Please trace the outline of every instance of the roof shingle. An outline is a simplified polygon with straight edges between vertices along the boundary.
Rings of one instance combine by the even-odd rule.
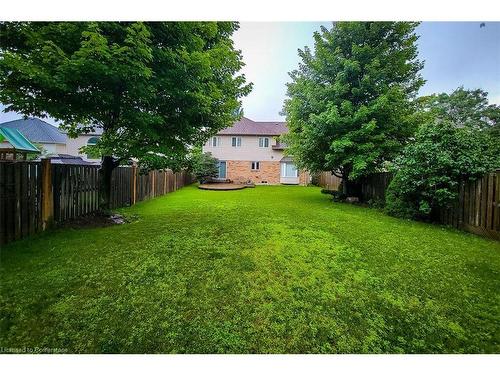
[[[15,129],[22,133],[26,138],[32,142],[41,143],[54,143],[65,144],[67,141],[67,135],[60,132],[58,128],[44,121],[37,118],[28,118],[26,119],[20,119],[2,123],[1,122],[0,126],[6,128]]]
[[[277,136],[288,132],[286,122],[259,122],[251,120],[245,117],[241,117],[243,118],[232,125],[232,126],[222,130],[217,134],[222,135],[260,135]]]

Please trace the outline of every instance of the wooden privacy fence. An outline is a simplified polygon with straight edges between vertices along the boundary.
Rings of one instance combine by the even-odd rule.
[[[52,165],[52,181],[54,221],[59,223],[71,219],[89,214],[97,211],[99,206],[98,185],[98,166],[62,165]]]
[[[338,190],[342,179],[334,175],[330,172],[324,172],[318,173],[317,177],[318,185],[328,190]]]
[[[111,181],[111,193],[110,202],[111,208],[117,208],[127,206],[135,203],[132,195],[133,193],[133,189],[132,185],[134,182],[134,176],[137,171],[134,167],[118,167],[113,170]]]
[[[99,183],[98,174],[99,166],[87,165],[67,165],[53,164],[47,159],[40,162],[16,161],[0,162],[0,245],[31,235],[47,228],[52,222],[59,223],[97,212],[99,207]],[[185,171],[175,173],[170,170],[150,171],[142,174],[136,167],[116,167],[112,174],[110,205],[115,208],[131,205],[141,201],[167,194],[193,182],[191,174]]]
[[[371,201],[385,201],[385,193],[393,177],[392,173],[386,172],[382,173],[378,173],[364,178],[361,182],[361,196],[362,200],[366,202]]]
[[[440,223],[480,235],[500,240],[500,170],[486,175],[475,181],[465,181],[460,184],[458,199],[450,208],[442,209],[438,212],[437,219]],[[385,172],[372,175],[362,180],[361,184],[362,196],[362,201],[377,200],[385,200],[385,193],[393,176],[391,173]],[[319,182],[320,186],[327,187],[329,182],[332,177],[330,172],[324,172],[320,175]]]
[[[500,170],[486,175],[476,181],[466,182],[461,182],[459,190],[459,199],[452,207],[439,211],[439,219],[441,223],[445,224],[477,234],[500,240]]]
[[[19,161],[15,162],[0,162],[0,245],[38,232],[42,230],[42,189],[41,166],[39,162]]]

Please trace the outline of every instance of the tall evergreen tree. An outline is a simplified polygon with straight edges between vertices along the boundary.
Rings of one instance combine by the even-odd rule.
[[[298,51],[301,59],[298,69],[290,73],[292,81],[288,86],[284,109],[290,131],[286,138],[289,148],[288,153],[293,156],[299,167],[315,171],[330,171],[343,179],[344,193],[351,195],[356,194],[356,180],[382,168],[386,162],[392,161],[415,130],[412,119],[413,109],[413,99],[424,81],[418,72],[424,67],[417,57],[417,36],[414,31],[418,23],[402,22],[340,22],[334,24],[331,31],[323,27],[320,33],[314,33],[314,52],[307,48]]]

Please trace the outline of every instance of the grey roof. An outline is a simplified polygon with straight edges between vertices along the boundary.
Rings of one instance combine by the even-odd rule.
[[[51,164],[55,164],[78,165],[100,165],[100,163],[98,162],[93,162],[85,160],[84,161],[82,157],[66,154],[54,154],[44,157],[51,160]]]
[[[2,123],[1,122],[0,126],[6,128],[15,129],[22,133],[26,138],[32,142],[41,143],[52,143],[65,144],[67,141],[67,135],[62,133],[58,128],[44,121],[37,118],[27,118],[25,119],[20,119]]]
[[[288,132],[286,122],[259,122],[251,120],[245,117],[241,117],[243,118],[232,125],[232,126],[222,130],[217,134],[222,135],[260,135],[277,136],[282,134]]]
[[[293,162],[293,159],[291,157],[287,156],[283,157],[280,161],[281,162]]]
[[[96,136],[100,136],[103,134],[103,130],[102,128],[95,125],[95,126],[94,130],[89,132],[89,133],[80,132],[79,134],[83,135]],[[63,130],[61,130],[62,133],[67,134],[67,131]],[[81,127],[82,126],[78,126],[79,130]]]

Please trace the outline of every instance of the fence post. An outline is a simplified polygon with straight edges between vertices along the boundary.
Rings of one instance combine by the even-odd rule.
[[[163,171],[164,179],[164,188],[163,195],[167,194],[167,170],[165,170]]]
[[[156,197],[156,185],[157,175],[156,177],[157,172],[155,169],[152,174],[152,196],[153,198]]]
[[[41,205],[42,211],[42,229],[45,230],[53,224],[54,208],[53,194],[52,177],[52,170],[51,163],[50,159],[42,159],[41,165],[42,189],[41,195],[42,197]]]
[[[137,188],[136,190],[137,183],[137,166],[133,165],[132,168],[132,184],[131,189],[132,187],[131,198],[131,205],[137,204],[136,203]]]

